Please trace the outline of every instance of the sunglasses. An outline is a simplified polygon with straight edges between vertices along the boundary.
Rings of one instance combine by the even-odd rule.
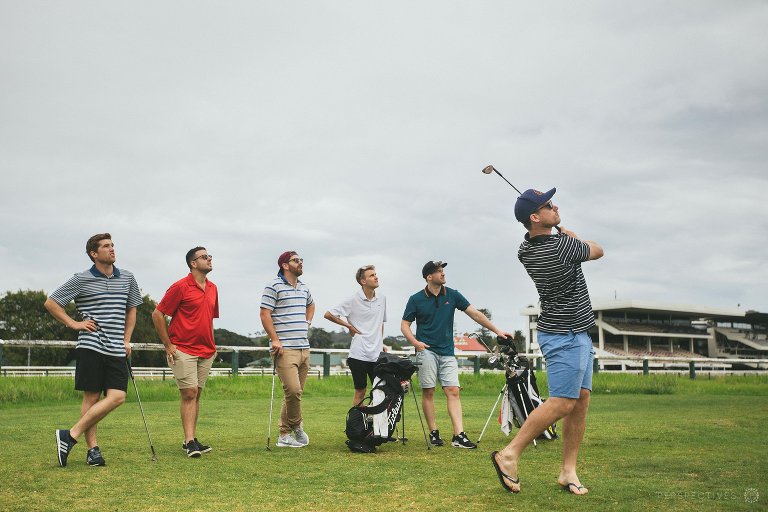
[[[213,256],[209,254],[203,254],[205,255],[200,255],[195,258],[192,260],[190,261],[195,261],[198,259],[202,258],[208,260],[212,260]]]
[[[303,263],[304,259],[302,258],[291,258],[293,259],[289,259],[288,262],[299,263]]]
[[[551,200],[539,207],[536,211],[546,208],[546,209],[553,210],[554,205],[553,204]]]

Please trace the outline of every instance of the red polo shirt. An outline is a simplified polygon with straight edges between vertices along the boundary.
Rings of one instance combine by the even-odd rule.
[[[156,308],[171,319],[168,329],[170,341],[181,351],[187,354],[199,357],[208,358],[214,355],[216,348],[213,336],[213,319],[219,317],[218,295],[216,285],[212,282],[206,279],[205,291],[199,286],[191,273],[184,278],[171,285]]]

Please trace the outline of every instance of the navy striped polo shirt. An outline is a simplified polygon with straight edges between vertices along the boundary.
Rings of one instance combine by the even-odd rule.
[[[540,297],[541,312],[537,321],[537,329],[544,332],[554,333],[583,332],[596,324],[581,264],[589,259],[590,251],[589,245],[582,241],[564,234],[543,235],[530,238],[526,233],[525,240],[519,248],[518,257],[535,284]]]
[[[126,357],[124,337],[126,312],[128,308],[137,307],[143,302],[136,280],[131,272],[113,267],[113,274],[110,278],[103,274],[93,265],[90,269],[76,274],[48,297],[63,307],[73,300],[84,319],[93,319],[100,328],[95,332],[80,331],[76,347],[88,349],[110,356]]]

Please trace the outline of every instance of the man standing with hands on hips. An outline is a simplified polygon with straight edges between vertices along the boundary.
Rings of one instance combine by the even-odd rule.
[[[589,491],[581,482],[576,472],[577,455],[584,434],[592,384],[592,371],[594,352],[588,330],[596,323],[581,265],[585,262],[603,257],[603,249],[594,241],[583,241],[573,232],[558,226],[560,222],[559,208],[550,201],[557,189],[553,188],[545,193],[529,188],[515,201],[515,215],[528,231],[518,251],[519,259],[534,282],[540,297],[540,313],[537,323],[538,343],[546,361],[549,399],[533,411],[511,442],[501,451],[491,453],[491,460],[502,487],[509,492],[520,493],[519,460],[524,449],[548,426],[562,418],[563,456],[558,482],[564,490],[576,495],[584,495]]]
[[[198,441],[196,434],[200,405],[200,398],[211,369],[216,353],[213,331],[213,319],[219,317],[217,286],[206,278],[212,270],[212,257],[204,247],[197,246],[186,253],[185,260],[190,272],[187,276],[171,285],[152,314],[154,326],[166,350],[167,361],[173,372],[181,395],[180,412],[185,439],[182,448],[188,457],[194,458],[211,451],[211,447]],[[171,316],[170,325],[166,325],[165,316]]]
[[[453,329],[454,321],[454,313],[456,309],[465,312],[472,320],[501,337],[512,337],[513,335],[500,330],[481,312],[472,306],[459,291],[444,286],[446,282],[444,267],[448,264],[441,261],[429,261],[423,266],[422,275],[426,282],[425,288],[411,296],[407,303],[401,324],[401,331],[406,338],[415,348],[420,365],[418,374],[422,392],[422,405],[430,432],[430,443],[441,447],[444,443],[437,428],[434,401],[434,394],[437,380],[439,380],[447,399],[447,406],[453,429],[452,447],[474,449],[478,446],[469,440],[463,426],[462,409],[459,394],[460,388],[458,366],[454,353]],[[415,337],[410,327],[413,321],[417,322],[417,331]]]
[[[80,436],[84,434],[87,445],[86,463],[90,466],[102,466],[107,465],[98,445],[96,436],[98,423],[112,411],[125,402],[129,374],[127,358],[131,352],[130,340],[135,326],[137,307],[143,302],[138,285],[132,273],[114,266],[116,259],[114,245],[109,232],[93,235],[86,243],[86,253],[93,263],[90,269],[76,274],[49,296],[44,305],[47,311],[57,320],[66,326],[79,332],[76,350],[75,390],[84,391],[79,419],[69,430],[59,429],[55,431],[58,463],[63,467],[67,465],[68,456]],[[64,308],[72,300],[84,319],[78,322],[69,317]]]
[[[359,404],[365,396],[368,380],[373,382],[376,363],[383,349],[383,330],[386,319],[386,298],[376,292],[379,282],[375,267],[371,264],[358,268],[355,276],[358,283],[361,287],[359,291],[325,313],[324,318],[348,329],[352,339],[347,364],[351,371],[353,377],[354,389],[353,405]]]
[[[303,427],[303,418],[301,408],[301,400],[308,372],[310,355],[308,336],[308,331],[316,308],[308,287],[298,279],[303,273],[303,259],[294,251],[286,251],[279,256],[278,261],[279,270],[275,279],[265,287],[260,306],[260,316],[263,327],[270,339],[272,354],[277,373],[282,384],[284,392],[279,425],[278,447],[300,448],[309,444],[309,437]]]

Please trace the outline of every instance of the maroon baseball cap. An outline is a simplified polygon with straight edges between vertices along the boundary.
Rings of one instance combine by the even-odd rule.
[[[280,255],[277,262],[278,262],[278,266],[281,270],[282,268],[282,264],[286,263],[290,260],[293,255],[299,254],[295,251],[286,251]]]

